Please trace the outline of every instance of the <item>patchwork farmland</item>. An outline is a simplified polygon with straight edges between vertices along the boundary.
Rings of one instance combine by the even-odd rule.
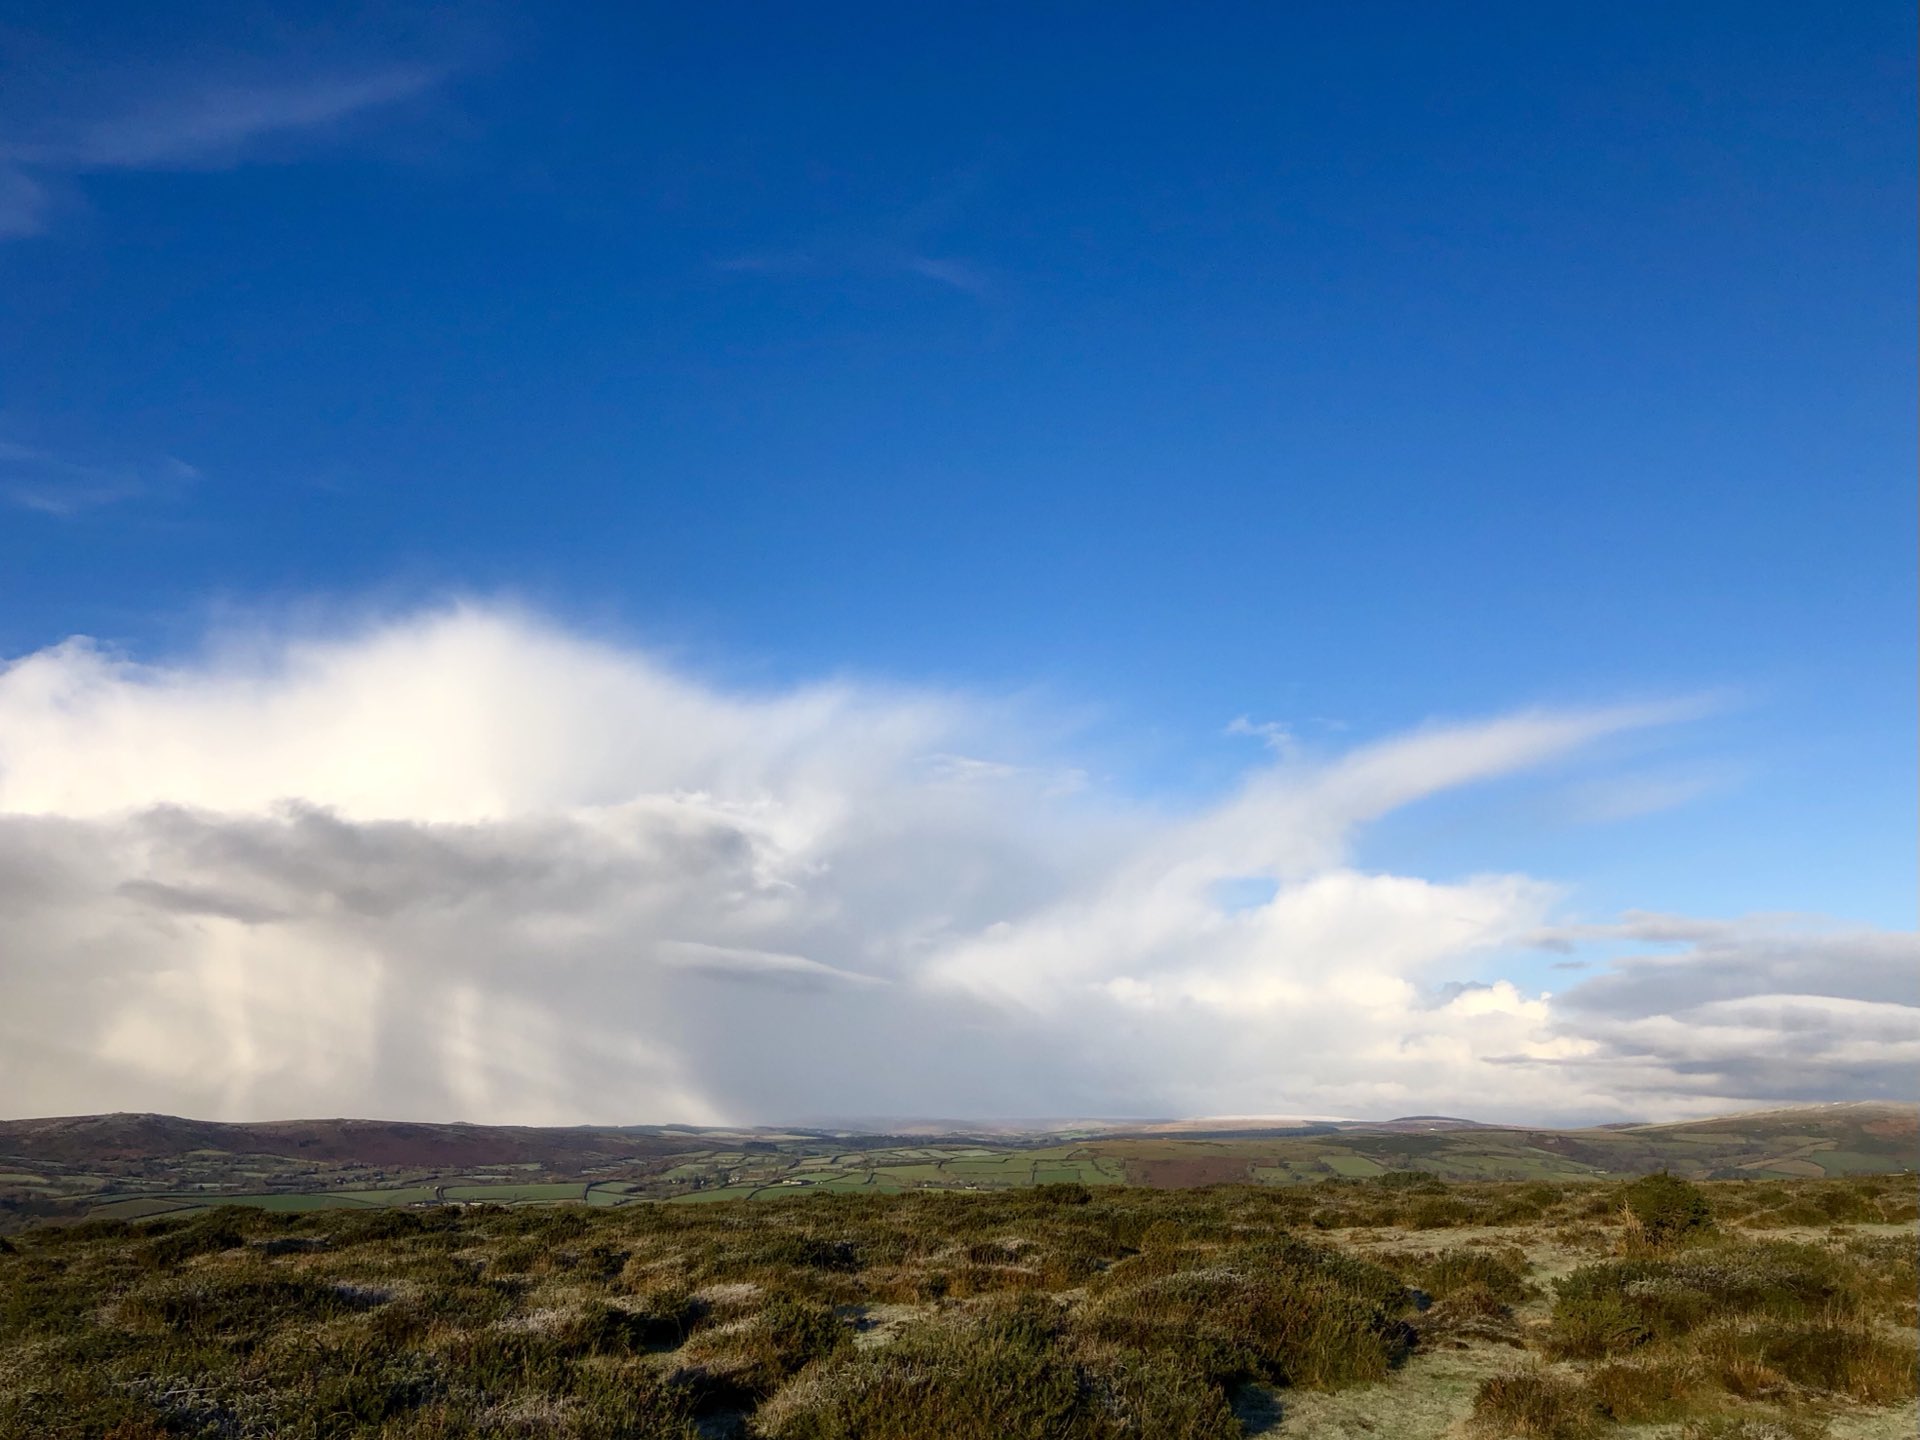
[[[1067,1184],[1181,1189],[1220,1184],[1268,1187],[1363,1183],[1399,1174],[1449,1181],[1575,1183],[1621,1179],[1662,1170],[1692,1179],[1797,1180],[1894,1173],[1914,1168],[1920,1114],[1909,1107],[1849,1105],[1767,1113],[1689,1124],[1558,1131],[1491,1127],[1446,1120],[1296,1124],[1266,1132],[1210,1130],[1196,1125],[1078,1127],[1071,1131],[892,1136],[795,1130],[718,1131],[671,1127],[546,1130],[343,1121],[233,1127],[148,1115],[0,1122],[0,1231],[85,1219],[186,1218],[224,1204],[288,1213],[442,1206],[581,1204],[600,1209],[732,1201],[776,1202],[820,1194],[886,1195],[918,1190],[988,1192]]]

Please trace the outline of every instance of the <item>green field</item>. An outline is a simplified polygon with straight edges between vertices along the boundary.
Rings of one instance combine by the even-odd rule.
[[[911,1162],[902,1164],[887,1163],[878,1171],[900,1182],[930,1182],[945,1178],[946,1174],[941,1165],[934,1163]]]
[[[447,1201],[470,1203],[488,1202],[503,1204],[547,1203],[583,1199],[585,1186],[578,1182],[555,1182],[549,1183],[462,1185],[450,1185],[443,1188]]]
[[[677,1204],[704,1203],[751,1198],[761,1186],[732,1186],[692,1192],[670,1197],[665,1203]]]
[[[124,1220],[134,1220],[183,1210],[201,1208],[196,1205],[162,1196],[140,1196],[115,1201],[93,1207],[89,1212],[89,1218]]]
[[[343,1198],[364,1202],[369,1205],[380,1206],[406,1205],[432,1203],[437,1199],[436,1186],[412,1186],[388,1188],[333,1192]]]

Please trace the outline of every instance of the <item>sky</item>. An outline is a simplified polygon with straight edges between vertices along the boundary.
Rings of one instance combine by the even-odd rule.
[[[228,1119],[340,1114],[539,1123],[1434,1113],[1577,1124],[1920,1094],[1920,939],[1916,939],[1915,14],[1900,4],[999,6],[33,5],[0,0],[0,1096],[19,1115],[145,1109]]]

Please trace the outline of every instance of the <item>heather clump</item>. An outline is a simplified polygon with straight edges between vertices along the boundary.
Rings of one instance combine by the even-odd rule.
[[[614,1207],[465,1207],[289,1213],[220,1209],[185,1218],[21,1230],[0,1253],[0,1435],[69,1440],[696,1440],[1022,1440],[1227,1440],[1346,1407],[1328,1433],[1480,1433],[1580,1440],[1629,1426],[1714,1437],[1809,1436],[1829,1417],[1913,1404],[1915,1242],[1879,1218],[1792,1231],[1766,1220],[1796,1206],[1881,1218],[1909,1203],[1906,1180],[1702,1183],[1719,1222],[1657,1246],[1624,1215],[1618,1187],[1592,1182],[1457,1185],[1402,1170],[1410,1178],[1164,1191],[1110,1185]],[[1432,1202],[1472,1222],[1417,1226],[1413,1207]]]
[[[1698,1186],[1663,1172],[1642,1177],[1625,1187],[1622,1201],[1630,1242],[1656,1251],[1702,1235],[1714,1227],[1711,1206]]]

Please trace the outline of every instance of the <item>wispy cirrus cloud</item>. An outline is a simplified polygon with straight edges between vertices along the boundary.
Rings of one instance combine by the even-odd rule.
[[[1573,818],[1586,823],[1603,824],[1638,818],[1688,806],[1698,800],[1736,787],[1739,777],[1724,765],[1691,771],[1617,775],[1585,782],[1571,789],[1566,799]]]
[[[217,168],[244,162],[252,148],[289,135],[323,131],[362,114],[418,97],[445,78],[440,68],[402,65],[362,73],[292,78],[281,82],[226,82],[182,89],[170,95],[143,98],[126,108],[53,127],[49,134],[11,138],[0,149],[6,163],[30,169],[60,170]]]
[[[842,245],[806,250],[741,254],[714,261],[714,268],[722,272],[777,277],[888,275],[916,277],[978,299],[990,299],[998,292],[995,280],[985,267],[964,259],[917,254],[910,250],[886,245]]]
[[[172,456],[145,462],[80,459],[42,448],[0,438],[0,502],[54,518],[69,519],[134,500],[177,497],[202,478],[199,469]]]
[[[981,300],[991,300],[1000,293],[1000,282],[988,265],[956,253],[936,237],[953,223],[981,182],[980,172],[970,169],[937,188],[928,198],[900,212],[866,225],[852,224],[832,228],[799,245],[747,251],[714,260],[714,269],[726,273],[775,277],[813,277],[886,276],[915,278]]]
[[[291,61],[230,60],[211,66],[184,62],[97,71],[76,63],[74,79],[55,100],[42,95],[0,104],[0,237],[33,235],[48,229],[59,200],[89,174],[115,170],[178,171],[221,169],[285,159],[303,147],[343,140],[362,121],[427,96],[453,72],[450,65],[418,62],[332,62],[320,70]]]

